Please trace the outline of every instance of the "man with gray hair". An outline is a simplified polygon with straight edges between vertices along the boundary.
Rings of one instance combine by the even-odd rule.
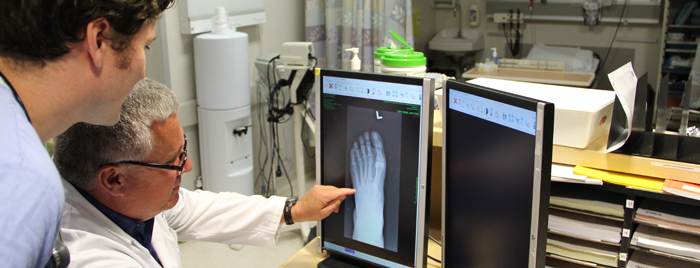
[[[121,107],[121,120],[114,126],[95,126],[82,123],[74,125],[57,138],[54,161],[63,179],[65,203],[61,225],[65,242],[71,253],[71,267],[181,267],[177,242],[168,229],[173,228],[181,241],[193,240],[266,246],[275,246],[283,223],[321,220],[338,209],[346,195],[353,194],[355,190],[316,185],[300,200],[294,204],[281,197],[244,196],[236,193],[215,193],[204,191],[191,191],[180,188],[181,174],[192,170],[192,164],[187,157],[187,139],[180,126],[177,113],[179,105],[174,94],[162,84],[146,78],[136,85]]]

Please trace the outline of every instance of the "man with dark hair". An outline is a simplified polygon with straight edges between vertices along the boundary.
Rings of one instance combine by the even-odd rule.
[[[155,22],[160,14],[172,4],[171,0],[3,0],[0,3],[0,138],[0,147],[3,151],[0,157],[0,214],[0,259],[6,267],[43,267],[47,264],[58,234],[64,200],[61,182],[57,171],[42,144],[79,121],[99,125],[113,125],[118,121],[120,106],[135,84],[145,76],[145,51],[155,38]]]
[[[282,223],[320,220],[337,210],[347,195],[355,193],[354,189],[316,185],[296,203],[283,197],[244,196],[236,193],[216,193],[205,191],[191,191],[180,188],[181,175],[192,170],[192,164],[187,157],[187,138],[183,133],[177,114],[179,105],[175,96],[165,85],[146,78],[137,84],[122,106],[120,122],[113,126],[95,126],[82,123],[75,124],[57,138],[54,161],[63,179],[66,203],[61,224],[65,242],[71,253],[71,267],[181,267],[177,241],[197,240],[233,244],[244,244],[273,247],[277,244]],[[170,234],[171,227],[177,235]]]

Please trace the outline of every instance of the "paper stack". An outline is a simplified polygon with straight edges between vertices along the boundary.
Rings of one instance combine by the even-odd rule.
[[[694,235],[690,235],[664,229],[656,228],[644,225],[639,225],[631,240],[631,244],[634,245],[656,251],[678,256],[685,257],[697,262],[700,262],[700,237]]]
[[[629,268],[700,268],[700,264],[689,262],[671,258],[660,256],[639,251],[635,251],[632,255],[626,267]]]
[[[661,192],[664,181],[665,180],[656,178],[623,173],[589,168],[581,166],[577,166],[573,169],[575,174],[582,175],[592,178],[600,179],[606,182],[646,190]]]
[[[614,193],[599,191],[592,191],[579,187],[557,187],[556,189],[552,189],[550,197],[550,205],[595,213],[596,214],[607,215],[622,218],[624,217],[624,196]]]
[[[582,175],[578,175],[573,173],[574,166],[554,164],[552,164],[551,175],[553,181],[558,182],[575,183],[582,184],[601,185],[603,184],[602,180],[587,177]]]
[[[662,201],[647,199],[640,206],[635,217],[635,221],[645,224],[655,226],[662,228],[669,229],[700,236],[700,215],[698,215],[696,207],[678,203],[675,203],[671,205]]]
[[[572,236],[595,241],[614,243],[620,243],[621,237],[622,222],[575,213],[555,210],[550,210],[548,227],[551,232]]]
[[[560,256],[566,259],[571,259],[583,262],[582,264],[590,266],[597,266],[594,264],[600,264],[613,267],[617,267],[618,249],[614,246],[593,243],[559,236],[549,235],[547,241],[547,245],[546,252],[556,256]]]
[[[663,185],[662,189],[666,192],[677,195],[698,200],[700,200],[700,185],[692,183],[674,180],[670,179],[666,179]]]

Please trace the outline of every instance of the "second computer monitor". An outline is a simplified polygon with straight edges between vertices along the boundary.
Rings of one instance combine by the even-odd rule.
[[[540,101],[468,83],[461,83],[450,80],[444,86],[443,137],[443,210],[442,214],[443,252],[443,267],[544,267],[545,255],[554,114],[554,104]]]

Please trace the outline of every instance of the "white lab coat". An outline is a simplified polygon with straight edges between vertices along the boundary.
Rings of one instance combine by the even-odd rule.
[[[286,199],[282,197],[273,197],[266,199],[260,196],[249,197],[234,193],[215,193],[204,191],[190,191],[180,188],[180,198],[175,207],[156,216],[153,229],[152,244],[164,268],[181,267],[181,263],[178,245],[175,237],[170,231],[171,227],[177,234],[177,238],[181,241],[194,240],[273,247],[277,244],[281,227],[280,221]],[[65,196],[65,205],[61,224],[64,241],[70,252],[70,267],[160,267],[148,250],[109,219],[90,203],[69,183],[63,180]]]

